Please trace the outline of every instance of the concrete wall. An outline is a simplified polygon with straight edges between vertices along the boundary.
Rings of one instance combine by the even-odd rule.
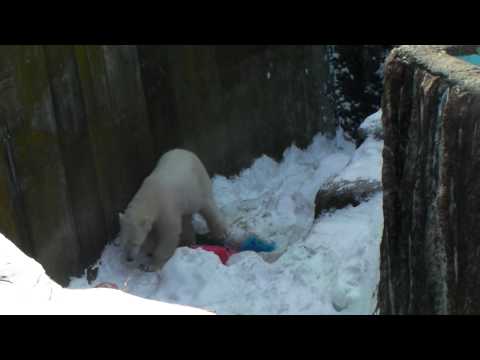
[[[480,172],[480,68],[464,62],[450,55],[468,54],[476,50],[478,46],[402,46],[392,51],[385,66],[385,87],[382,107],[385,138],[383,158],[384,214],[385,223],[381,251],[381,278],[378,297],[380,312],[384,314],[480,314],[480,244],[477,237],[480,232]]]

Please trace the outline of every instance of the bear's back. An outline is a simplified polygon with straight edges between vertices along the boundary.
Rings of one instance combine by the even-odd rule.
[[[211,181],[205,168],[199,158],[193,153],[189,151],[181,149],[174,149],[164,154],[159,160],[155,169],[151,175],[150,180],[156,183],[157,189],[169,192],[183,193],[189,199],[194,202],[203,202],[204,198],[210,196],[211,190]]]
[[[184,164],[196,162],[201,162],[197,155],[190,151],[182,149],[176,148],[177,149],[170,150],[161,156],[157,163],[156,168],[159,168],[167,166],[172,166],[172,164],[179,163],[177,162]]]

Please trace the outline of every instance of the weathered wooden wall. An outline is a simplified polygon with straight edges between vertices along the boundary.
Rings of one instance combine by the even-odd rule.
[[[155,137],[155,156],[174,146],[180,146],[196,152],[206,164],[210,173],[234,174],[240,169],[249,165],[254,158],[265,153],[278,159],[284,149],[294,141],[300,146],[305,146],[311,141],[312,135],[320,131],[333,137],[336,127],[332,101],[327,95],[330,77],[326,46],[139,46],[139,54],[152,131]]]
[[[117,231],[116,214],[123,209],[154,162],[153,149],[135,46],[1,46],[0,51],[1,86],[0,93],[1,124],[3,139],[1,169],[2,175],[0,227],[3,233],[40,262],[51,276],[61,283],[67,283],[69,275],[78,274],[99,255],[107,240],[112,238]]]
[[[162,153],[174,147],[183,147],[197,152],[211,173],[234,174],[264,152],[278,158],[286,147],[294,141],[301,146],[307,145],[318,130],[333,137],[336,127],[333,103],[327,95],[330,76],[325,46],[0,46],[0,133],[2,140],[0,166],[0,231],[43,265],[49,275],[62,284],[67,284],[70,276],[79,274],[90,264],[97,260],[106,242],[114,237],[118,230],[117,213],[124,208]]]

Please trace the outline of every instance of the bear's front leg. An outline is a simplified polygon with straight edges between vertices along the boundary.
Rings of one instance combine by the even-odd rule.
[[[157,232],[161,237],[153,253],[152,259],[150,264],[144,266],[143,270],[147,272],[155,272],[161,270],[165,264],[173,255],[175,251],[179,244],[180,239],[181,227],[181,223],[179,218],[179,221],[175,221],[173,224],[169,224],[168,228],[161,229],[157,229]]]
[[[158,242],[158,235],[154,226],[148,235],[146,240],[143,246],[143,252],[149,257],[153,256],[153,254]]]

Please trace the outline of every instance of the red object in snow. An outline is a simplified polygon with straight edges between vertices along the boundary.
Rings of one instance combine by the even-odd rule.
[[[231,250],[227,248],[221,246],[209,245],[199,245],[201,246],[195,245],[197,246],[191,246],[191,248],[200,248],[206,251],[212,252],[216,254],[220,259],[223,264],[225,265],[228,260],[230,256],[234,254],[234,251]]]
[[[112,283],[105,282],[101,283],[95,286],[95,288],[106,288],[119,289],[117,285],[113,283]]]

